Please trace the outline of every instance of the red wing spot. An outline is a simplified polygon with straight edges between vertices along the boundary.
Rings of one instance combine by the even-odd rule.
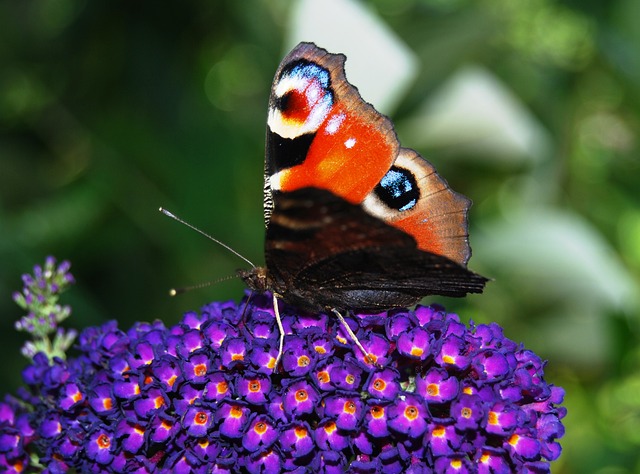
[[[288,121],[292,121],[300,123],[304,123],[310,114],[310,106],[304,93],[297,90],[293,90],[286,93],[279,101],[278,107],[281,111],[283,118]]]

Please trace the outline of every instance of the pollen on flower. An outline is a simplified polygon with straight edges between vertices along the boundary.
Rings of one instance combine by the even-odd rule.
[[[206,375],[207,369],[207,365],[205,364],[196,364],[193,369],[194,375],[201,377],[205,375]]]
[[[407,406],[404,411],[405,418],[409,420],[413,420],[417,418],[419,414],[419,410],[414,406]]]
[[[353,414],[356,413],[357,408],[356,404],[352,401],[347,401],[344,405],[344,412],[349,414]]]
[[[326,354],[327,351],[326,351],[325,347],[318,345],[317,344],[314,348],[314,349],[317,353],[322,355]]]
[[[446,432],[445,427],[441,425],[437,425],[432,431],[432,436],[440,438],[445,436]]]
[[[495,411],[490,411],[488,414],[488,423],[491,425],[498,425],[499,423],[499,418],[498,413],[494,412]]]
[[[418,347],[413,347],[410,352],[413,356],[419,357],[423,355],[424,351],[422,348]]]
[[[426,392],[427,392],[427,394],[433,397],[438,396],[440,391],[439,389],[439,385],[438,384],[430,383],[432,384],[428,384]]]
[[[318,372],[317,377],[318,381],[323,384],[329,383],[330,381],[330,377],[329,372],[325,371],[320,371],[322,372]]]
[[[102,401],[102,405],[105,410],[111,410],[113,407],[113,401],[111,397],[105,397]]]
[[[308,433],[306,429],[302,426],[297,426],[295,429],[295,434],[298,439],[302,439],[307,437],[308,435]]]
[[[259,422],[255,424],[254,429],[255,432],[260,435],[264,434],[267,430],[268,429],[268,425],[266,423],[262,422]]]
[[[517,445],[520,438],[520,436],[516,434],[513,434],[510,438],[508,442],[511,445],[515,447]]]
[[[330,422],[325,424],[323,429],[324,429],[327,434],[329,434],[333,433],[337,430],[337,426],[335,422]]]
[[[450,463],[451,467],[455,469],[461,469],[463,465],[462,461],[459,459],[452,459]]]
[[[373,384],[373,388],[378,391],[384,391],[387,385],[384,379],[379,378],[375,380]]]
[[[216,390],[218,394],[223,394],[227,393],[229,386],[228,388],[228,383],[225,381],[223,381],[216,384]]]
[[[242,361],[244,360],[244,356],[243,354],[235,353],[237,354],[233,354],[231,358],[234,361]]]
[[[96,442],[99,448],[102,449],[108,449],[111,445],[111,441],[109,437],[105,434],[101,434],[97,439]]]
[[[345,378],[346,383],[351,385],[352,384],[355,382],[355,377],[351,374],[347,375]]]
[[[379,406],[375,406],[370,409],[371,416],[375,419],[380,419],[384,417],[385,412],[383,407]]]
[[[194,422],[199,425],[203,425],[207,423],[208,419],[208,417],[207,413],[201,411],[201,412],[196,413],[195,417],[194,418]]]
[[[455,364],[455,358],[449,355],[444,355],[443,357],[443,361],[448,364]]]
[[[154,399],[154,407],[157,409],[165,405],[165,401],[163,397],[161,396],[159,396]]]
[[[260,391],[261,389],[261,385],[259,380],[253,380],[248,384],[248,388],[250,392],[255,393]]]
[[[305,355],[304,355],[298,358],[298,366],[301,367],[305,367],[309,366],[311,361],[309,357]]]
[[[300,402],[305,401],[308,399],[308,392],[305,390],[301,389],[301,390],[296,391],[295,396],[296,400]]]
[[[468,419],[469,418],[471,417],[473,412],[471,408],[467,407],[464,407],[461,411],[461,416]]]
[[[243,415],[243,413],[240,407],[236,405],[234,405],[231,409],[229,415],[234,418],[241,418]]]
[[[16,473],[21,473],[24,471],[25,467],[25,466],[22,460],[17,460],[16,462],[11,465],[11,466]]]

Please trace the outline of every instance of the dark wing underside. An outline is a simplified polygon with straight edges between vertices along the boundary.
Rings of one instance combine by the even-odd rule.
[[[367,311],[380,311],[388,308],[413,305],[426,295],[461,296],[482,291],[487,279],[444,257],[419,250],[415,240],[408,234],[370,215],[360,206],[351,204],[328,191],[315,188],[305,188],[292,192],[274,194],[274,211],[267,229],[265,254],[267,268],[275,291],[291,304],[312,310],[331,308]]]

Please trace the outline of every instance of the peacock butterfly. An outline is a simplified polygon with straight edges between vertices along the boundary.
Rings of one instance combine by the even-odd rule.
[[[303,310],[318,312],[329,310],[340,316],[340,311],[380,312],[391,308],[413,305],[427,295],[461,296],[482,292],[487,279],[466,268],[471,253],[468,240],[467,219],[470,200],[452,190],[431,164],[413,150],[401,147],[391,121],[362,99],[356,88],[347,81],[344,69],[345,55],[331,53],[311,43],[300,43],[282,61],[275,75],[269,101],[266,144],[264,206],[266,232],[265,247],[265,266],[240,271],[239,275],[253,291],[273,293],[275,313],[279,323],[277,297]]]

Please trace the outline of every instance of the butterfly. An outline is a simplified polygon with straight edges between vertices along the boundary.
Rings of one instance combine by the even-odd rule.
[[[265,247],[265,266],[240,271],[239,275],[251,290],[272,293],[277,320],[280,326],[277,298],[308,312],[332,311],[338,315],[350,311],[374,313],[415,304],[427,295],[460,296],[483,291],[487,278],[468,270],[466,266],[471,254],[468,238],[467,214],[472,201],[450,189],[431,164],[414,151],[400,146],[392,122],[362,99],[357,89],[347,81],[344,68],[346,57],[341,54],[332,54],[312,43],[300,43],[281,61],[271,88],[268,110],[264,183]]]

